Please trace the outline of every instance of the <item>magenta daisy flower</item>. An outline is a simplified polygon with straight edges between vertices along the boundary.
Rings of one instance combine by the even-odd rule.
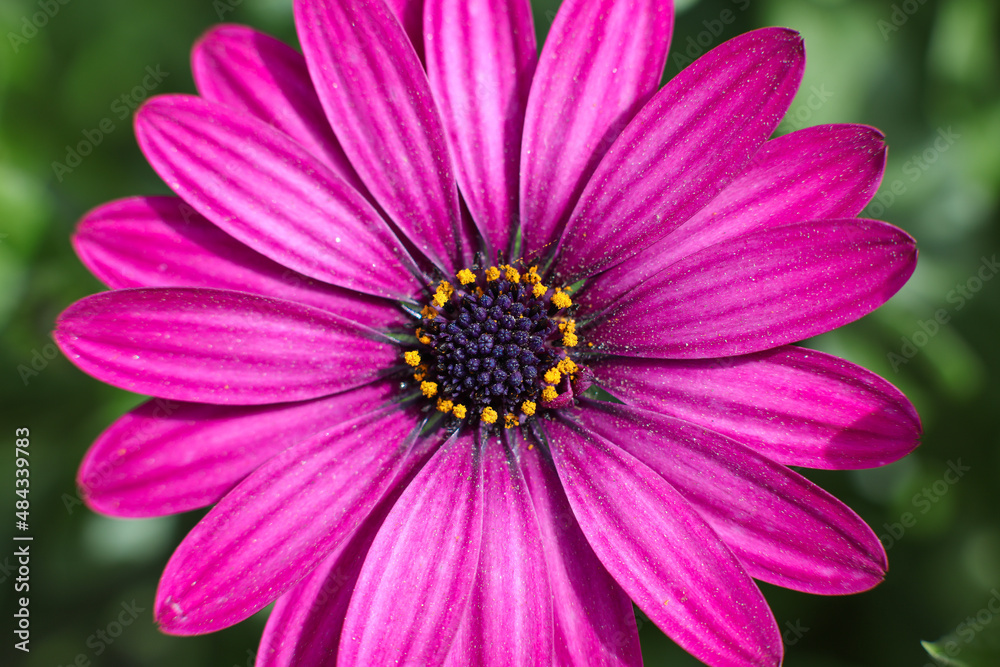
[[[200,96],[168,95],[152,99],[137,113],[136,132],[143,153],[178,197],[138,197],[103,205],[83,218],[73,242],[83,262],[113,290],[82,299],[59,317],[55,338],[74,364],[104,382],[155,398],[113,423],[89,450],[78,477],[89,505],[105,514],[143,518],[213,506],[175,551],[159,585],[155,618],[168,634],[203,634],[235,624],[274,601],[257,665],[639,665],[641,661],[633,604],[687,651],[711,666],[777,665],[783,656],[779,629],[754,579],[821,595],[868,590],[886,574],[886,556],[873,532],[847,507],[787,466],[846,469],[883,465],[913,450],[921,428],[915,410],[893,386],[856,365],[790,344],[837,327],[874,310],[900,288],[915,267],[915,242],[893,225],[855,217],[874,194],[884,167],[884,138],[870,127],[829,124],[770,139],[800,83],[805,53],[798,33],[778,28],[761,29],[720,45],[659,88],[674,15],[665,0],[566,0],[539,56],[527,0],[298,0],[294,12],[304,55],[250,28],[220,25],[194,48],[193,69]]]

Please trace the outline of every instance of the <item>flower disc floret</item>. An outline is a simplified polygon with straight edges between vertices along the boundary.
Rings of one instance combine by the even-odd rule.
[[[416,372],[423,395],[428,398],[434,397],[437,409],[460,420],[466,416],[485,424],[498,423],[498,416],[505,415],[499,423],[508,428],[523,424],[526,419],[535,415],[539,405],[545,408],[546,396],[558,395],[554,385],[579,370],[579,365],[568,357],[565,332],[572,324],[564,307],[570,300],[544,298],[547,291],[534,267],[522,272],[510,264],[458,271],[455,282],[442,281],[431,287],[433,294],[415,333],[421,348],[404,352],[406,364],[421,364]],[[468,410],[455,411],[456,406],[464,406]],[[560,287],[557,294],[566,294]]]

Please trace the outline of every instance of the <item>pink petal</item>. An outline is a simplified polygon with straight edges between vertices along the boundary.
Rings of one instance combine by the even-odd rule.
[[[294,303],[223,290],[180,288],[118,290],[96,294],[74,303],[61,314],[53,337],[72,363],[99,380],[130,391],[176,400],[220,404],[252,405],[302,400],[335,393],[368,383],[399,361],[397,347],[383,334],[330,313]]]
[[[380,296],[407,298],[423,286],[415,277],[411,259],[369,203],[356,191],[289,137],[256,118],[191,96],[172,95],[153,98],[136,115],[136,136],[150,164],[174,191],[225,232],[282,265],[318,280]]]
[[[556,664],[571,667],[641,667],[642,663],[638,633],[631,600],[607,571],[594,553],[576,521],[551,462],[544,460],[538,448],[526,449],[527,445],[522,443],[520,464],[532,497],[542,536],[549,582],[554,598],[554,608]]]
[[[802,476],[721,435],[677,419],[619,405],[587,401],[579,418],[584,427],[609,439],[660,475],[685,497],[733,551],[751,576],[781,586],[815,594],[847,594],[869,589],[881,581],[888,567],[884,549],[873,531],[845,505]]]
[[[364,190],[359,178],[348,160],[328,123],[301,54],[275,38],[247,27],[236,25],[219,25],[210,29],[196,44],[192,53],[192,71],[199,93],[207,100],[226,105],[264,121],[291,137],[355,189]]]
[[[779,630],[762,595],[736,558],[706,522],[672,486],[643,463],[601,437],[559,422],[547,424],[553,459],[570,504],[584,534],[602,563],[643,612],[676,642],[695,657],[711,665],[748,667],[775,666],[781,663],[782,648]]]
[[[870,219],[821,220],[770,228],[721,242],[689,256],[653,277],[628,294],[616,310],[596,324],[587,336],[603,351],[612,354],[674,358],[703,358],[747,354],[807,338],[846,324],[874,310],[897,292],[913,272],[917,256],[914,239],[896,227]]]
[[[484,666],[497,667],[537,664],[551,665],[553,645],[553,601],[547,577],[542,542],[530,495],[516,463],[499,441],[488,441],[481,454],[484,467],[483,512],[483,535],[475,583],[460,630],[451,647],[446,664],[456,667]]]
[[[216,631],[241,621],[284,593],[353,535],[383,498],[392,493],[425,459],[429,443],[414,440],[419,416],[410,411],[393,410],[365,414],[286,450],[266,462],[220,501],[189,533],[167,563],[157,594],[155,617],[162,630],[170,634],[187,635]]]
[[[426,0],[427,69],[432,90],[441,112],[464,199],[491,249],[507,254],[512,240],[512,223],[517,210],[520,147],[525,105],[537,55],[531,9],[528,0]]]
[[[682,71],[661,90],[626,127],[597,168],[566,225],[559,243],[558,273],[566,283],[616,265],[673,230],[697,212],[746,168],[750,160],[777,126],[796,92],[805,66],[801,35],[785,28],[768,28],[744,34],[720,45]]]
[[[406,34],[384,0],[354,0],[348,2],[295,1],[296,25],[310,71],[329,121],[360,178],[402,232],[448,275],[471,263],[472,249],[462,233],[458,194],[442,123],[423,68]]]
[[[382,501],[350,539],[334,549],[332,553],[306,577],[278,599],[269,617],[261,642],[255,667],[287,667],[336,665],[343,625],[351,598],[366,557],[381,525],[402,489],[400,485],[395,492]]]
[[[330,397],[305,402],[257,407],[219,406],[155,399],[147,402],[121,417],[97,438],[82,462],[77,479],[88,505],[99,512],[120,517],[150,517],[183,512],[214,504],[237,483],[274,455],[361,412],[369,412],[390,400],[398,390],[395,382],[382,381]]]
[[[528,101],[521,157],[521,215],[523,238],[522,256],[531,259],[548,254],[591,175],[612,143],[660,85],[673,25],[673,3],[660,0],[566,0],[560,7],[542,51]]]
[[[77,254],[93,274],[113,289],[137,287],[203,287],[248,292],[297,302],[326,310],[380,329],[404,323],[407,319],[393,302],[316,281],[271,261],[220,230],[177,197],[134,197],[105,204],[88,213],[78,225],[73,241]]]
[[[423,39],[423,28],[424,0],[387,0],[388,5],[401,24],[419,58],[423,60],[424,56]]]
[[[827,469],[856,469],[882,466],[903,457],[916,447],[921,430],[918,414],[903,394],[889,383],[865,369],[835,357],[798,347],[786,346],[756,354],[708,360],[655,360],[615,357],[592,361],[590,365],[603,387],[625,403],[688,421],[729,437],[782,464]]]
[[[857,215],[876,192],[884,171],[886,148],[882,134],[873,128],[857,125],[823,125],[800,130],[766,142],[745,171],[688,221],[635,256],[589,281],[585,291],[575,298],[583,310],[600,311],[646,279],[688,255],[711,245],[763,228],[816,219],[849,217]]]
[[[463,435],[442,446],[406,489],[387,517],[372,546],[363,568],[345,620],[338,662],[339,667],[359,666],[370,667],[393,664],[432,665],[442,664],[473,592],[483,527],[483,470],[472,435]]]

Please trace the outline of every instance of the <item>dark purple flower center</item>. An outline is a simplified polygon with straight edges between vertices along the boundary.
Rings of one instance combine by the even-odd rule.
[[[465,269],[457,273],[457,285],[442,280],[429,304],[423,311],[424,318],[415,332],[420,346],[405,353],[405,361],[415,368],[414,375],[425,397],[436,400],[436,408],[453,419],[492,424],[499,422],[508,428],[523,424],[540,410],[562,407],[572,401],[572,386],[586,371],[569,357],[569,352],[577,343],[574,320],[567,316],[572,303],[566,289],[545,287],[534,267],[524,274],[508,264],[474,271]]]

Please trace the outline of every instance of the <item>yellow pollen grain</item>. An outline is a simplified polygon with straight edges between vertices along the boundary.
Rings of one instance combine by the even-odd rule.
[[[554,367],[545,372],[544,377],[544,382],[551,384],[556,384],[560,381],[561,377],[561,373],[558,367]]]
[[[512,413],[505,416],[505,428],[509,429],[514,427],[518,425],[518,417]]]
[[[437,291],[432,299],[432,303],[439,308],[442,308],[447,301],[447,297],[441,292]]]
[[[464,405],[460,404],[456,404],[452,410],[452,414],[459,419],[464,419],[467,414],[467,409]]]
[[[497,421],[498,417],[498,413],[491,407],[486,407],[482,412],[480,417],[482,421],[488,424],[493,424]]]
[[[561,310],[572,306],[572,299],[563,291],[557,291],[551,298],[551,303]]]
[[[522,413],[528,416],[534,415],[537,407],[535,403],[531,401],[524,401],[521,405],[521,409]]]
[[[425,345],[430,345],[431,341],[430,337],[426,336],[422,336],[418,338],[419,342],[420,342]]]
[[[449,297],[454,293],[454,287],[447,281],[442,280],[439,284],[437,291],[442,293]]]
[[[551,386],[548,386],[543,389],[542,394],[542,400],[545,402],[550,402],[555,400],[559,395],[555,388]]]
[[[442,398],[438,398],[436,406],[437,410],[443,413],[448,413],[452,411],[454,406],[453,402],[450,400]]]
[[[578,366],[572,360],[568,358],[564,358],[559,362],[557,366],[558,370],[567,375],[574,373],[578,370]]]
[[[438,314],[437,311],[429,306],[424,306],[421,311],[421,315],[426,319],[432,319]]]
[[[456,275],[459,281],[462,285],[466,285],[475,282],[475,275],[471,270],[467,269],[461,269]]]
[[[423,381],[427,376],[425,367],[420,367],[417,372],[415,372],[413,376],[414,380],[419,381]]]
[[[428,398],[435,396],[437,394],[438,388],[437,383],[425,381],[421,383],[421,390],[424,396]]]
[[[496,266],[491,266],[485,271],[486,278],[488,282],[496,281],[500,276],[500,271]]]
[[[544,285],[539,282],[539,283],[534,284],[532,291],[534,297],[539,298],[545,294],[549,289]]]
[[[537,272],[538,266],[536,265],[530,268],[524,276],[525,282],[535,285],[541,282],[541,277]]]
[[[415,367],[419,365],[421,361],[421,357],[418,351],[405,351],[404,356],[405,362],[409,365]]]
[[[568,347],[575,347],[578,343],[578,336],[574,333],[568,332],[564,334],[562,342],[563,346]]]
[[[505,266],[505,276],[508,281],[512,283],[520,283],[520,275],[518,271],[512,266]]]

